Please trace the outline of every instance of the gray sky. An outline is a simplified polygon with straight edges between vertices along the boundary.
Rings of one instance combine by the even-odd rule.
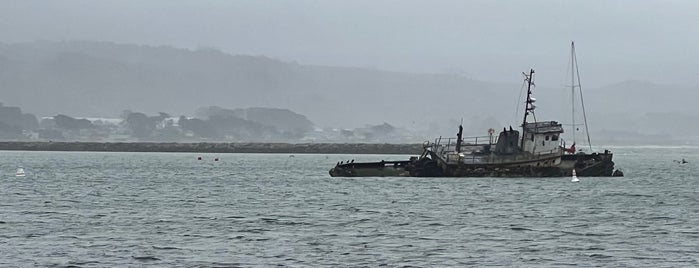
[[[537,69],[539,85],[562,86],[565,82],[570,40],[576,40],[583,85],[595,87],[630,79],[646,80],[658,83],[698,85],[699,69],[699,1],[557,1],[356,1],[175,1],[171,0],[127,1],[0,1],[0,42],[12,43],[40,40],[91,40],[152,45],[167,45],[186,48],[214,47],[233,54],[262,55],[303,64],[350,66],[413,72],[458,72],[480,80],[520,83],[520,73],[533,66]]]

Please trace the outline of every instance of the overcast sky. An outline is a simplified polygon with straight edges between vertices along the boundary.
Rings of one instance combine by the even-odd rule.
[[[698,85],[699,72],[699,1],[589,1],[378,1],[374,0],[360,1],[184,1],[162,0],[112,1],[9,1],[0,1],[0,42],[11,43],[41,40],[91,40],[153,45],[167,45],[185,48],[215,47],[231,54],[264,55],[282,60],[307,64],[366,67],[379,69],[415,72],[457,72],[479,80],[520,83],[520,73],[531,67],[536,68],[538,85],[557,86],[565,85],[570,41],[575,39],[584,87],[595,87],[630,79],[651,81],[656,83]]]

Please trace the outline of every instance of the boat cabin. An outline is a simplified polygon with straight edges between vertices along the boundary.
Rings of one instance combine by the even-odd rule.
[[[560,135],[564,132],[561,124],[555,121],[544,121],[542,122],[528,122],[523,125],[523,135],[521,145],[522,151],[534,154],[543,154],[554,153],[561,150],[560,147]]]

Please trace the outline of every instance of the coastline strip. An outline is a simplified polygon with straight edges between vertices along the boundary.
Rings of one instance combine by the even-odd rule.
[[[0,142],[0,150],[25,151],[82,151],[105,152],[185,152],[208,153],[268,153],[301,154],[397,154],[418,155],[422,150],[422,144],[357,143],[238,143],[208,142],[192,143],[164,142]]]

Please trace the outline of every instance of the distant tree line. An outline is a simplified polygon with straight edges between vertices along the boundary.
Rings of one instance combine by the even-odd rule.
[[[0,137],[7,139],[20,139],[24,138],[27,131],[33,131],[39,129],[39,123],[35,115],[23,113],[19,107],[11,107],[5,106],[0,102]]]
[[[96,119],[92,120],[75,118],[67,115],[59,114],[55,116],[44,118],[40,121],[34,115],[22,113],[19,107],[7,107],[0,105],[0,139],[9,140],[124,140],[151,141],[195,141],[199,140],[218,141],[292,141],[300,139],[313,129],[313,123],[304,116],[285,109],[267,108],[227,109],[215,106],[200,108],[197,112],[197,117],[191,118],[184,116],[175,117],[163,112],[150,116],[144,113],[127,110],[123,112],[117,122]]]

